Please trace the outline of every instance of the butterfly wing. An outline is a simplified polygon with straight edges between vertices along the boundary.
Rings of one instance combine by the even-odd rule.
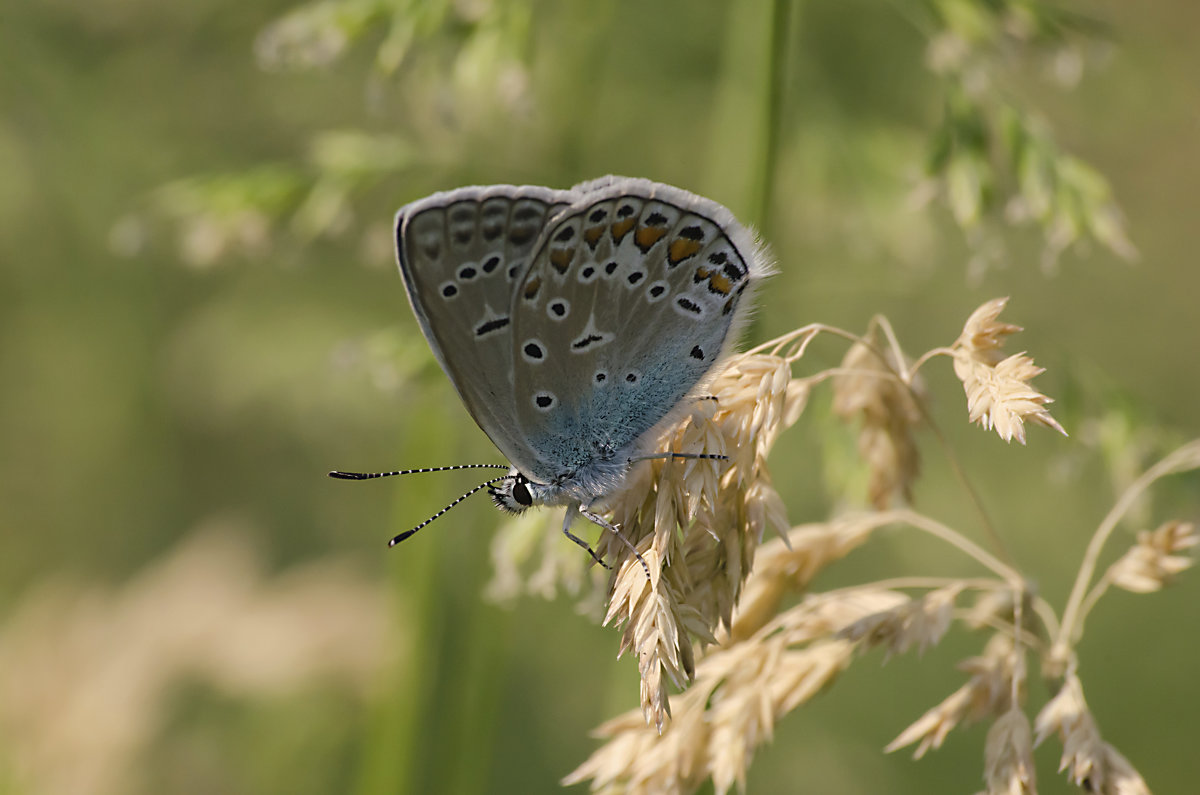
[[[513,393],[518,428],[541,459],[523,473],[542,482],[585,477],[598,460],[615,460],[635,454],[650,430],[661,423],[706,376],[729,345],[744,314],[739,311],[747,289],[769,273],[764,257],[753,237],[724,207],[689,192],[645,180],[607,177],[577,187],[578,201],[552,216],[512,299]]]
[[[412,308],[429,345],[475,422],[517,468],[527,465],[532,456],[519,431],[514,414],[512,371],[512,333],[511,294],[527,265],[549,215],[574,201],[579,194],[533,186],[495,186],[464,188],[436,194],[401,208],[395,217],[398,264]]]

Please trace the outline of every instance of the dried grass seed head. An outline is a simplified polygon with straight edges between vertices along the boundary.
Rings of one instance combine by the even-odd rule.
[[[1192,556],[1176,554],[1186,552],[1200,543],[1200,538],[1193,523],[1170,520],[1153,531],[1142,530],[1137,535],[1137,543],[1109,568],[1107,576],[1115,586],[1136,593],[1147,593],[1159,590],[1169,584],[1174,577],[1194,564]]]
[[[1009,297],[990,299],[973,312],[964,325],[963,331],[952,347],[965,351],[973,359],[985,364],[994,365],[1004,358],[1002,351],[1007,337],[1023,330],[1022,327],[998,321],[998,317],[1009,301]]]
[[[1064,747],[1059,770],[1067,770],[1070,782],[1088,791],[1109,795],[1151,795],[1148,786],[1129,761],[1111,745],[1102,739],[1095,720],[1088,708],[1076,670],[1072,668],[1066,674],[1058,693],[1042,708],[1035,721],[1035,745],[1039,745],[1052,734],[1059,737]]]
[[[1012,707],[1012,685],[1015,673],[1012,641],[1010,635],[998,633],[992,636],[981,655],[963,661],[959,667],[971,675],[968,682],[923,715],[884,748],[889,753],[912,744],[918,744],[912,756],[918,760],[929,751],[939,749],[951,730],[963,723],[974,723],[990,715],[1001,715]]]
[[[667,685],[681,686],[692,677],[693,639],[710,644],[719,625],[729,626],[737,599],[767,524],[786,528],[786,515],[782,500],[772,487],[765,457],[781,431],[797,419],[808,390],[791,377],[790,362],[778,356],[759,354],[734,355],[706,387],[712,398],[696,398],[687,414],[664,432],[658,450],[693,455],[728,455],[728,460],[697,459],[645,461],[630,477],[624,489],[611,500],[611,517],[637,548],[653,573],[648,583],[641,565],[620,540],[608,534],[600,540],[600,552],[620,560],[613,578],[606,621],[625,624],[622,649],[636,651],[642,677],[642,704],[647,720],[660,729],[669,713]]]
[[[896,352],[883,346],[879,330],[876,326],[865,338],[854,343],[845,356],[833,381],[833,411],[847,423],[856,419],[861,422],[858,443],[860,453],[870,470],[868,492],[871,503],[880,510],[885,509],[894,494],[908,502],[911,498],[911,487],[919,472],[919,454],[913,432],[922,415],[913,394],[918,385],[905,383],[898,374],[907,371],[902,362],[895,361]]]
[[[985,748],[985,780],[987,787],[987,795],[1036,795],[1036,774],[1033,758],[1032,736],[1028,719],[1022,711],[1013,707],[997,720],[988,732]]]
[[[1003,358],[1001,349],[1006,337],[1020,328],[998,321],[998,315],[1008,299],[993,299],[977,309],[968,320],[963,332],[952,347],[955,373],[963,384],[968,403],[969,421],[979,423],[987,430],[994,429],[1005,442],[1014,439],[1025,445],[1024,423],[1028,421],[1043,425],[1066,435],[1066,431],[1050,414],[1046,406],[1053,401],[1032,387],[1029,382],[1044,371],[1022,352]]]

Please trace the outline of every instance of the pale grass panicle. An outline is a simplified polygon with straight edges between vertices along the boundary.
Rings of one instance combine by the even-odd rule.
[[[1005,442],[1014,439],[1024,445],[1026,441],[1024,423],[1028,421],[1037,423],[1066,435],[1066,430],[1050,415],[1046,406],[1053,401],[1029,385],[1030,381],[1045,370],[1034,365],[1031,358],[1022,353],[1004,357],[1001,350],[1006,337],[1020,330],[1017,326],[1000,322],[997,318],[1009,299],[1003,298],[989,301],[976,310],[967,321],[961,335],[952,347],[955,373],[963,384],[967,399],[970,422],[978,422],[986,429],[994,429]]]
[[[996,633],[989,640],[981,654],[963,661],[958,667],[969,675],[968,681],[944,700],[929,710],[885,747],[888,753],[915,744],[914,758],[919,759],[929,751],[939,749],[951,731],[963,723],[969,724],[1006,713],[1013,706],[1012,695],[1020,666],[1015,663],[1014,646],[1011,636]]]
[[[1082,685],[1074,669],[1067,674],[1057,694],[1042,708],[1035,721],[1036,744],[1040,745],[1050,735],[1057,735],[1062,742],[1063,750],[1059,770],[1066,770],[1070,781],[1088,791],[1105,795],[1149,795],[1150,791],[1145,782],[1128,761],[1114,748],[1102,739],[1098,728],[1084,698]]]
[[[1178,574],[1190,567],[1195,561],[1191,558],[1180,554],[1200,544],[1200,538],[1193,523],[1170,520],[1153,531],[1142,530],[1137,535],[1137,542],[1120,558],[1112,564],[1105,576],[1113,585],[1135,593],[1148,593],[1161,590]]]
[[[846,629],[873,615],[887,614],[910,601],[908,595],[883,588],[865,587],[831,595],[815,595],[780,613],[777,606],[788,593],[802,592],[815,574],[866,541],[872,532],[887,523],[868,514],[827,523],[793,528],[786,537],[764,543],[740,604],[721,643],[701,654],[696,664],[695,682],[675,702],[672,720],[660,734],[657,727],[647,726],[640,710],[633,710],[601,726],[596,733],[609,741],[564,781],[569,784],[591,779],[593,790],[604,792],[689,792],[710,777],[719,791],[745,786],[745,776],[757,746],[772,739],[775,721],[825,689],[852,661],[862,643],[843,636]]]
[[[752,632],[735,618],[733,631],[742,641],[712,648],[697,661],[695,681],[675,702],[673,718],[663,732],[646,725],[639,710],[633,710],[601,726],[596,733],[609,742],[564,780],[567,785],[591,779],[594,792],[689,792],[710,777],[720,793],[736,786],[744,790],[746,773],[757,746],[772,739],[775,721],[826,688],[853,660],[856,643],[833,636],[836,630],[870,613],[893,606],[900,597],[890,592],[858,593],[857,598],[811,599],[787,610]]]
[[[889,654],[903,654],[915,646],[922,652],[939,642],[950,627],[956,600],[967,585],[962,582],[954,582],[915,598],[901,593],[902,602],[895,607],[873,614],[853,623],[840,632],[840,636],[856,642],[861,641],[864,650],[878,646],[884,646]]]
[[[220,518],[207,523],[174,550],[126,584],[114,589],[63,582],[46,584],[18,603],[0,633],[0,730],[6,738],[4,780],[20,792],[114,795],[145,790],[147,776],[161,775],[161,760],[148,758],[148,750],[169,719],[173,690],[182,682],[200,682],[235,700],[278,699],[317,685],[342,688],[365,701],[372,696],[381,670],[394,661],[385,590],[351,566],[327,560],[277,575],[267,574],[245,539],[251,535],[243,523]]]
[[[896,361],[899,352],[891,348],[883,349],[879,325],[874,325],[865,338],[853,344],[847,352],[833,381],[833,412],[845,421],[860,420],[858,443],[859,453],[869,469],[868,500],[879,510],[886,509],[895,495],[906,502],[911,500],[913,484],[919,474],[920,458],[914,432],[922,418],[917,401],[920,384],[904,383],[900,374],[906,373],[906,362]]]
[[[983,775],[988,795],[1035,795],[1033,751],[1051,733],[1064,739],[1063,766],[1072,782],[1095,791],[1132,795],[1149,791],[1130,763],[1102,739],[1081,698],[1076,649],[1088,613],[1111,584],[1142,592],[1160,588],[1192,562],[1184,554],[1199,543],[1193,525],[1176,521],[1140,535],[1136,546],[1100,577],[1094,577],[1102,547],[1151,484],[1166,476],[1200,469],[1200,440],[1183,446],[1133,481],[1092,536],[1066,606],[1060,611],[1029,586],[1025,575],[948,524],[906,508],[881,509],[886,502],[906,496],[918,474],[917,431],[926,427],[945,446],[918,379],[921,367],[939,357],[949,357],[966,388],[971,420],[1023,442],[1026,421],[1063,431],[1048,412],[1049,399],[1027,385],[1035,370],[1027,356],[1005,357],[1002,345],[1019,328],[998,320],[1005,298],[976,309],[956,343],[908,360],[886,318],[874,319],[865,338],[819,324],[796,330],[733,360],[709,387],[715,400],[698,399],[685,419],[665,432],[659,450],[729,455],[730,461],[654,461],[645,463],[611,504],[612,516],[650,566],[650,578],[616,539],[602,539],[602,550],[620,563],[610,582],[607,621],[623,623],[622,650],[635,651],[642,678],[641,705],[599,727],[604,744],[564,780],[603,792],[686,793],[711,780],[717,792],[746,788],[748,770],[758,746],[772,739],[776,722],[829,686],[863,653],[879,647],[887,656],[930,649],[955,628],[987,633],[982,651],[958,664],[967,681],[901,731],[884,751],[912,747],[915,758],[941,747],[954,728],[988,722]],[[876,510],[799,526],[759,546],[766,525],[782,526],[785,514],[764,462],[779,433],[797,419],[815,385],[832,380],[836,413],[871,429],[859,450],[876,471],[865,499]],[[808,592],[816,576],[886,528],[923,532],[967,555],[987,575],[967,577],[902,576],[818,593]],[[790,372],[820,333],[851,340],[851,349],[838,367],[799,379]],[[1031,656],[1058,691],[1031,727],[1026,668]],[[945,449],[969,494],[975,495],[951,450]],[[667,703],[668,686],[688,687]],[[991,526],[982,505],[975,501],[983,525]]]
[[[1032,735],[1028,717],[1020,710],[1013,707],[995,722],[989,731],[985,745],[985,779],[987,786],[986,795],[1036,795],[1036,773],[1034,765]]]
[[[756,558],[753,576],[745,583],[729,635],[734,640],[741,640],[759,630],[778,610],[784,598],[790,594],[805,592],[818,573],[862,545],[880,524],[861,516],[849,516],[828,523],[798,526],[789,532],[786,539],[769,542],[760,549]]]
[[[612,518],[652,570],[648,581],[641,564],[621,541],[607,534],[598,544],[604,558],[617,561],[604,622],[624,625],[621,650],[635,652],[642,677],[642,706],[648,722],[661,729],[669,712],[666,683],[681,687],[694,675],[693,639],[710,644],[718,627],[730,625],[735,604],[767,526],[787,528],[786,511],[766,468],[766,456],[782,430],[796,421],[805,404],[808,386],[792,377],[790,361],[777,355],[745,354],[735,356],[706,387],[710,395],[696,399],[683,419],[666,431],[657,449],[687,454],[726,455],[728,460],[654,460],[644,462],[609,506]]]

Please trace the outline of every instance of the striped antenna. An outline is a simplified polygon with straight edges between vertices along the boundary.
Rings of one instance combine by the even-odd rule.
[[[459,497],[415,527],[396,536],[389,542],[388,547],[392,547],[405,540],[447,512],[468,497],[486,487],[503,480],[509,476],[505,476],[488,480],[476,486]],[[462,467],[451,467],[454,468],[469,468],[470,465]]]
[[[484,468],[509,469],[508,465],[490,464],[468,464],[464,465],[458,465],[372,473],[366,473],[331,471],[327,474],[332,478],[354,480],[362,480],[386,477],[390,476],[472,469]]]

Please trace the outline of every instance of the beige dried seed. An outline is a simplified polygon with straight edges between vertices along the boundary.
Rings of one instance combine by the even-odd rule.
[[[1034,366],[1032,360],[1023,354],[1015,354],[993,366],[956,356],[956,371],[963,383],[968,405],[969,421],[978,423],[987,430],[994,429],[1005,442],[1015,439],[1022,444],[1026,443],[1024,422],[1031,421],[1067,435],[1065,430],[1049,413],[1045,406],[1054,401],[1028,385],[1028,381],[1043,372],[1042,368]],[[964,364],[960,369],[957,365],[960,361]]]
[[[953,347],[967,350],[972,358],[984,363],[994,365],[1004,357],[1000,353],[1008,336],[1023,330],[1020,326],[998,322],[999,313],[1006,307],[1009,297],[988,300],[973,312],[964,325],[963,331]]]
[[[995,722],[989,731],[985,745],[985,770],[984,777],[987,787],[987,795],[1036,795],[1036,774],[1033,759],[1033,746],[1028,718],[1019,709],[1013,708],[1008,711]]]
[[[1044,371],[1023,353],[1003,357],[1001,351],[1006,337],[1021,329],[1016,326],[998,322],[998,315],[1007,302],[1006,298],[989,301],[976,310],[968,320],[961,335],[952,347],[955,374],[963,384],[968,404],[969,422],[979,422],[987,431],[994,429],[1005,442],[1014,439],[1025,445],[1024,423],[1028,421],[1043,425],[1066,435],[1065,431],[1045,407],[1053,400],[1031,387],[1029,382]]]
[[[1008,710],[1012,704],[1013,658],[1011,637],[997,633],[989,641],[982,655],[965,660],[959,667],[972,675],[968,682],[937,705],[929,710],[884,748],[889,753],[912,744],[917,743],[913,756],[918,759],[930,750],[939,749],[949,732],[962,723],[973,723],[989,715],[998,715]]]
[[[1195,524],[1171,520],[1153,531],[1142,531],[1137,534],[1137,543],[1109,568],[1107,576],[1114,585],[1134,593],[1148,593],[1162,589],[1178,574],[1195,564],[1190,556],[1175,554],[1189,550],[1200,543]]]
[[[869,616],[843,629],[838,636],[854,641],[860,641],[868,649],[882,644],[887,647],[889,654],[903,654],[915,645],[923,652],[942,638],[950,625],[957,596],[964,590],[964,584],[956,583],[931,592],[917,599],[908,599],[900,605],[886,611]]]
[[[833,379],[834,413],[846,421],[860,420],[859,451],[869,470],[868,497],[876,509],[884,509],[895,494],[907,501],[911,498],[911,487],[919,472],[919,452],[912,432],[922,417],[909,386],[902,382],[896,373],[902,369],[889,351],[887,362],[880,357],[880,333],[877,326],[866,338],[853,344],[842,361],[839,374]]]
[[[1067,671],[1059,691],[1042,709],[1035,720],[1036,746],[1052,734],[1057,735],[1063,743],[1063,751],[1059,771],[1068,770],[1068,779],[1076,785],[1103,795],[1149,795],[1149,789],[1132,765],[1114,748],[1103,740],[1084,697],[1080,680],[1073,668]]]

